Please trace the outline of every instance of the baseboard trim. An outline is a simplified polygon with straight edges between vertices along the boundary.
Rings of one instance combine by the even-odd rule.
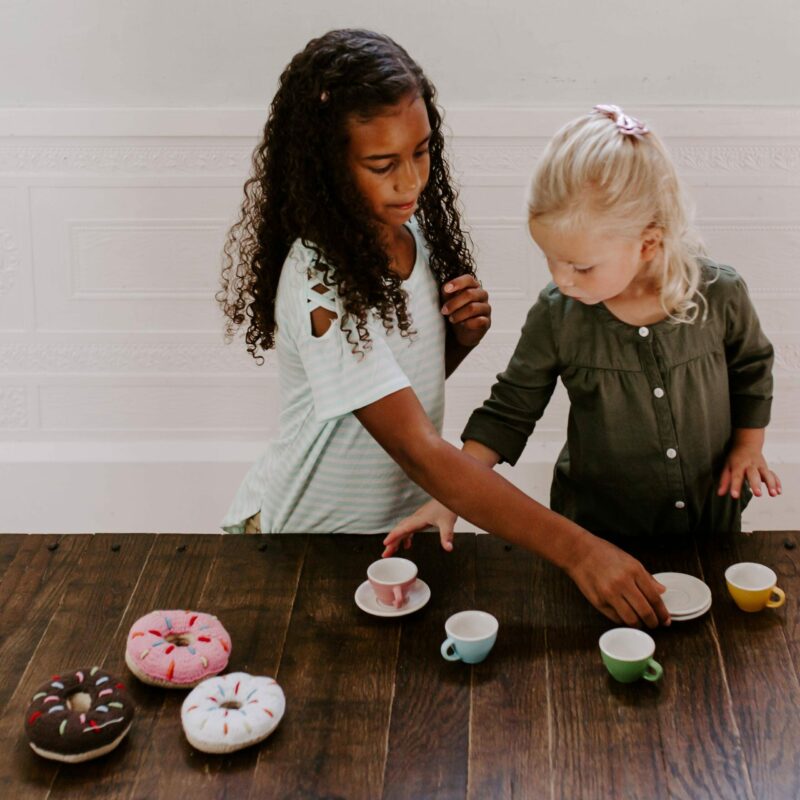
[[[219,532],[218,525],[242,477],[263,448],[262,443],[221,441],[183,442],[98,442],[4,443],[0,451],[0,484],[8,498],[25,498],[24,502],[6,502],[0,509],[0,533],[155,532]],[[498,468],[502,475],[541,502],[547,503],[553,464],[560,444],[531,442],[516,467],[505,465]],[[800,516],[800,497],[789,491],[781,497],[756,499],[745,514],[746,530],[795,530]],[[800,456],[795,446],[776,444],[766,448],[770,463],[777,469],[785,486],[800,485]],[[475,529],[467,523],[459,522],[458,531]]]

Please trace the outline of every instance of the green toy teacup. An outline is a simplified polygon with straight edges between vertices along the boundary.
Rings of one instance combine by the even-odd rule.
[[[658,681],[664,672],[662,666],[652,658],[655,650],[655,642],[649,635],[637,629],[629,628],[615,628],[604,633],[599,640],[599,645],[603,662],[611,675],[618,681],[625,683],[633,682],[641,678],[653,682]]]

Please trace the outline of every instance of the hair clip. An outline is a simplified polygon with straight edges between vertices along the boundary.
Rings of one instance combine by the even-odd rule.
[[[642,137],[650,131],[645,123],[634,117],[626,115],[620,107],[616,105],[596,105],[592,110],[605,116],[610,119],[616,124],[618,129],[622,134],[638,138]]]

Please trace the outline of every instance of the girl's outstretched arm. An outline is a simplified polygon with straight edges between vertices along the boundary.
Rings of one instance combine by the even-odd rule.
[[[381,557],[388,557],[397,551],[401,545],[408,550],[411,546],[414,534],[418,531],[425,530],[432,526],[438,527],[442,548],[452,552],[454,531],[458,516],[436,500],[430,500],[418,509],[415,513],[399,522],[389,533],[383,541],[385,549]],[[501,460],[499,454],[482,443],[467,439],[462,449],[463,453],[492,468]]]
[[[641,621],[649,627],[670,623],[669,615],[659,595],[666,589],[654,579],[635,558],[533,500],[488,467],[444,441],[431,423],[413,391],[407,387],[356,411],[356,417],[413,481],[455,513],[481,528],[543,556],[567,572],[590,602],[614,622],[635,625]]]

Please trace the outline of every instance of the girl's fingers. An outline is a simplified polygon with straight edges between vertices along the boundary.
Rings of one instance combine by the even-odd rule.
[[[608,604],[605,604],[599,607],[599,609],[602,613],[614,622],[619,625],[623,624],[623,621],[612,606]]]
[[[466,321],[472,318],[479,317],[488,317],[491,312],[491,307],[488,303],[482,302],[471,302],[448,316],[448,320],[455,325]]]
[[[454,296],[449,297],[440,310],[446,315],[451,314],[469,304],[474,302],[485,303],[488,301],[488,294],[483,288],[473,288],[475,289],[464,290]]]
[[[444,293],[447,295],[451,295],[466,288],[476,287],[480,287],[480,282],[472,275],[466,274],[457,277],[449,281],[443,288]]]
[[[772,473],[775,481],[777,494],[780,495],[782,492],[782,485],[779,477],[776,473]]]
[[[740,494],[742,482],[744,477],[744,470],[738,467],[732,470],[731,469],[730,489],[730,493],[733,498],[738,498]]]
[[[762,471],[761,474],[762,479],[766,485],[770,496],[776,496],[778,492],[778,485],[777,476],[765,466]]]
[[[724,496],[728,491],[730,487],[731,477],[731,473],[730,468],[726,465],[722,473],[718,490],[718,496]]]
[[[399,546],[400,541],[404,539],[426,525],[426,523],[420,521],[416,516],[412,516],[403,520],[387,534],[382,543],[387,546],[395,545]]]
[[[458,324],[458,328],[462,330],[475,331],[488,331],[491,325],[489,317],[475,317],[464,321],[464,322]]]
[[[624,598],[636,617],[634,624],[638,627],[643,623],[649,628],[657,628],[661,622],[660,615],[656,613],[656,609],[646,596],[640,590],[632,592]],[[669,618],[664,608],[665,615],[667,619]],[[660,598],[658,602],[661,606]]]
[[[762,481],[761,475],[757,467],[752,466],[747,469],[747,479],[755,496],[759,497],[763,494],[761,489]]]
[[[602,614],[603,614],[618,625],[624,624],[619,615],[611,604],[612,603],[602,603],[598,602],[596,603],[590,600],[589,602]]]
[[[382,553],[382,557],[388,557],[398,552],[401,546],[405,549],[410,549],[413,541],[413,534],[407,534],[402,537],[396,537],[393,541],[389,541],[389,535],[384,540],[385,548]]]
[[[625,625],[633,627],[638,625],[640,621],[639,617],[635,611],[625,598],[620,596],[614,600],[613,606],[616,613]]]
[[[453,548],[453,541],[454,535],[452,526],[441,525],[440,530],[440,536],[441,546],[445,551],[452,552]]]
[[[648,573],[636,580],[636,584],[641,594],[650,611],[653,615],[652,619],[647,616],[642,618],[650,627],[654,627],[659,624],[669,625],[671,621],[670,615],[663,602],[662,595],[666,588]],[[645,614],[649,610],[645,609]]]

